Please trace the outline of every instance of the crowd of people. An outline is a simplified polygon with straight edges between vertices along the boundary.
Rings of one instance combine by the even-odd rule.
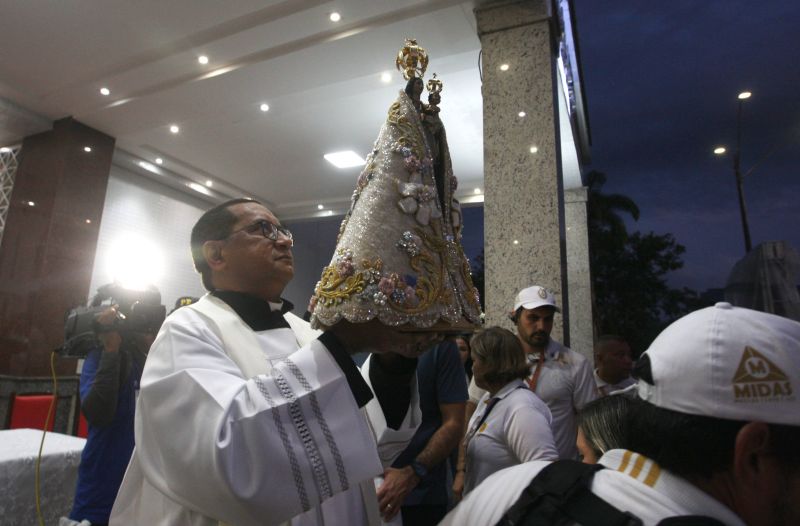
[[[800,525],[800,403],[795,393],[800,381],[800,323],[722,303],[688,315],[667,328],[634,365],[630,347],[620,334],[599,337],[593,362],[550,337],[559,310],[552,291],[538,285],[521,289],[509,307],[514,330],[486,327],[471,336],[446,337],[436,332],[404,332],[376,321],[359,324],[342,321],[320,332],[291,313],[293,306],[280,296],[294,273],[293,236],[266,207],[250,199],[236,199],[210,209],[194,225],[191,238],[192,259],[209,294],[172,312],[158,332],[124,340],[113,331],[103,332],[102,345],[86,358],[80,396],[90,429],[71,520],[113,525],[324,525],[650,524]],[[369,360],[359,369],[351,355],[370,352]],[[105,324],[114,314],[113,306],[97,320]]]

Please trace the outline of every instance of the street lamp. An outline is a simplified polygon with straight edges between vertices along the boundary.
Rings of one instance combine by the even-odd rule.
[[[733,167],[736,181],[743,233],[746,253],[750,252],[752,248],[751,239],[743,190],[743,178],[740,167],[741,129],[742,103],[751,97],[753,93],[745,91],[738,94],[736,145],[733,157]],[[723,147],[718,147],[713,150],[716,155],[723,155],[727,150]]]

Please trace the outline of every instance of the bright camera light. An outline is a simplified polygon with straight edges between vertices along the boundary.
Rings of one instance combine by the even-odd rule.
[[[124,287],[138,290],[142,290],[159,279],[163,273],[163,255],[155,244],[143,237],[135,234],[126,234],[119,238],[111,247],[107,255],[108,271],[113,281],[119,283]]]

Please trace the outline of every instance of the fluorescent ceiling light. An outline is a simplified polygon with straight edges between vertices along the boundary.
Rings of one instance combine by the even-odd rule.
[[[187,183],[187,186],[196,191],[199,193],[209,196],[211,196],[212,195],[210,191],[204,186],[194,182],[190,182],[192,183]]]
[[[366,161],[353,151],[349,150],[348,151],[336,152],[323,155],[326,160],[338,168],[347,168],[359,166],[363,166]]]
[[[158,172],[155,166],[148,162],[144,161],[139,161],[138,164],[140,167],[153,173],[158,173]]]

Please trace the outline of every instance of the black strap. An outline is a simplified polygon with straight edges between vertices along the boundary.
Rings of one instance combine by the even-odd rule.
[[[597,464],[591,465],[572,460],[563,459],[552,463],[543,469],[531,482],[514,505],[510,508],[499,522],[497,526],[558,526],[576,523],[586,526],[641,526],[641,520],[630,514],[622,512],[591,492],[589,488],[593,475],[604,466]]]

